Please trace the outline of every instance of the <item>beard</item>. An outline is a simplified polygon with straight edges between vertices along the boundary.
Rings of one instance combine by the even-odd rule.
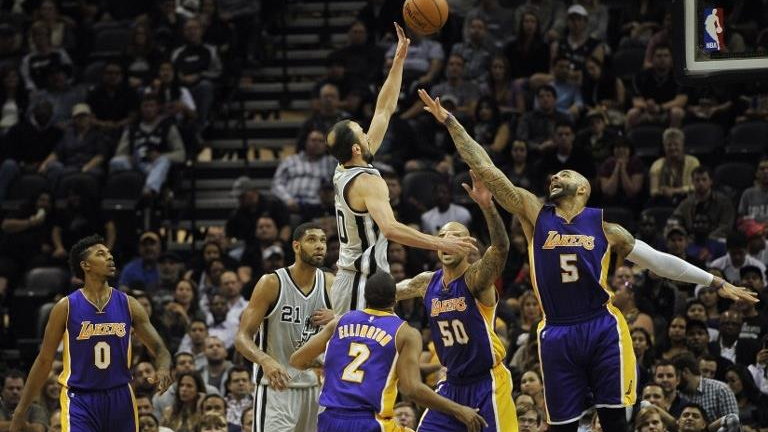
[[[372,164],[374,160],[374,155],[373,153],[366,149],[362,155],[363,160],[367,163],[370,164]]]
[[[325,259],[325,254],[321,257],[317,257],[310,254],[306,252],[302,249],[300,252],[299,256],[302,262],[311,266],[318,268],[324,265]]]
[[[563,184],[558,192],[550,192],[549,199],[555,202],[563,198],[571,196],[575,196],[577,192],[577,185],[573,184]]]

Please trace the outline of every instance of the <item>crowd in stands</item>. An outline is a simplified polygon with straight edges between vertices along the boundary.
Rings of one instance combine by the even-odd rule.
[[[385,178],[397,219],[432,234],[446,221],[461,220],[481,242],[487,238],[480,214],[457,185],[470,178],[446,131],[425,112],[416,90],[424,88],[452,112],[513,182],[544,198],[549,175],[563,169],[577,170],[592,182],[591,206],[605,207],[605,219],[622,223],[640,240],[760,294],[758,305],[722,300],[712,288],[672,282],[614,258],[606,288],[629,323],[639,368],[638,403],[631,413],[636,431],[762,430],[768,427],[768,274],[768,157],[761,157],[768,137],[751,153],[728,153],[729,137],[737,128],[768,121],[768,80],[685,88],[675,81],[669,1],[607,2],[591,0],[450,0],[451,15],[440,35],[420,36],[407,29],[410,41],[399,104],[374,163]],[[59,180],[71,172],[90,173],[101,181],[122,169],[145,173],[143,196],[150,204],[168,190],[168,173],[196,153],[217,100],[217,88],[232,68],[259,60],[254,44],[267,3],[244,0],[201,0],[197,11],[172,2],[87,2],[65,11],[57,1],[44,0],[0,16],[0,203],[12,192],[9,187],[22,172],[41,172],[51,187],[3,218],[0,242],[0,299],[11,308],[11,294],[27,270],[42,266],[65,266],[68,248],[79,238],[98,231],[111,247],[130,238],[115,286],[133,293],[146,308],[174,356],[174,384],[164,396],[153,396],[153,366],[140,343],[133,347],[133,370],[142,431],[249,430],[253,420],[251,371],[232,346],[240,315],[259,276],[292,263],[291,227],[308,220],[321,221],[328,235],[327,267],[334,270],[339,251],[331,178],[336,165],[326,151],[325,134],[336,121],[351,118],[366,126],[371,120],[378,90],[394,55],[393,21],[401,21],[401,1],[369,0],[349,27],[346,43],[328,55],[326,75],[314,84],[311,107],[295,141],[299,152],[280,161],[267,193],[254,178],[240,177],[232,188],[239,205],[223,227],[208,227],[202,247],[190,258],[163,249],[166,238],[158,225],[130,235],[116,229],[116,223],[83,188],[57,189]],[[526,240],[520,223],[509,216],[510,251],[503,277],[496,283],[500,300],[495,329],[508,348],[505,363],[513,373],[521,431],[546,431],[536,332],[542,313],[530,282]],[[768,1],[734,0],[725,7],[726,47],[768,51]],[[116,20],[130,20],[132,35],[122,54],[103,63],[100,77],[89,84],[84,65],[89,64],[92,30]],[[387,255],[397,282],[438,265],[435,254],[390,243]],[[30,415],[30,422],[56,428],[58,383],[51,377]],[[2,383],[1,423],[18,397],[24,374],[9,370]],[[426,342],[421,367],[425,382],[433,386],[443,374],[432,345]],[[397,313],[429,337],[419,300],[399,302]],[[420,409],[404,400],[394,411],[399,421],[414,428]],[[702,150],[702,124],[717,130],[715,146]],[[583,428],[601,431],[598,420],[587,415]],[[637,60],[637,68],[626,69],[629,56]],[[747,184],[732,181],[747,176]]]

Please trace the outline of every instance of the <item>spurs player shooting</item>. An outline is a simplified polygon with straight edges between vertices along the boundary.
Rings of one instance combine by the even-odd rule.
[[[235,343],[236,349],[245,357],[254,363],[254,375],[256,383],[253,432],[297,432],[312,431],[316,429],[318,410],[319,378],[313,371],[300,371],[288,366],[291,355],[333,317],[329,302],[328,291],[334,279],[333,274],[324,272],[319,267],[324,263],[326,252],[326,235],[320,226],[312,223],[304,223],[294,230],[292,246],[297,260],[294,264],[261,277],[243,314]],[[258,330],[258,346],[253,340]]]
[[[440,238],[424,234],[397,221],[390,205],[388,189],[378,170],[372,167],[373,156],[380,146],[386,132],[390,117],[395,111],[402,81],[403,66],[410,40],[406,38],[402,28],[395,24],[398,39],[397,48],[389,74],[380,91],[371,124],[367,133],[354,121],[346,120],[339,122],[333,126],[327,137],[329,151],[340,162],[333,177],[336,215],[340,245],[337,276],[331,292],[332,304],[336,313],[341,314],[351,309],[364,309],[364,288],[367,277],[378,270],[389,272],[387,257],[387,239],[409,246],[425,249],[465,254],[476,248],[472,239],[468,237]]]

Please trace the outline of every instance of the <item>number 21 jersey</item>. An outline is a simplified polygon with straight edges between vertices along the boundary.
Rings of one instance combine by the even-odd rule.
[[[130,370],[131,348],[131,327],[132,319],[127,294],[110,287],[110,296],[105,305],[100,310],[87,299],[81,290],[77,290],[68,296],[68,313],[66,329],[63,338],[63,369],[58,382],[64,387],[82,390],[105,390],[128,384],[132,379]]]

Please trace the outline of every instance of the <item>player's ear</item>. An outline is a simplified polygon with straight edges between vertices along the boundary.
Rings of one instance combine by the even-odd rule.
[[[292,243],[292,249],[294,252],[295,256],[298,256],[300,249],[300,242],[296,240],[293,240]]]
[[[81,268],[84,272],[88,269],[90,268],[90,264],[86,261],[84,260],[80,262],[80,266]]]

